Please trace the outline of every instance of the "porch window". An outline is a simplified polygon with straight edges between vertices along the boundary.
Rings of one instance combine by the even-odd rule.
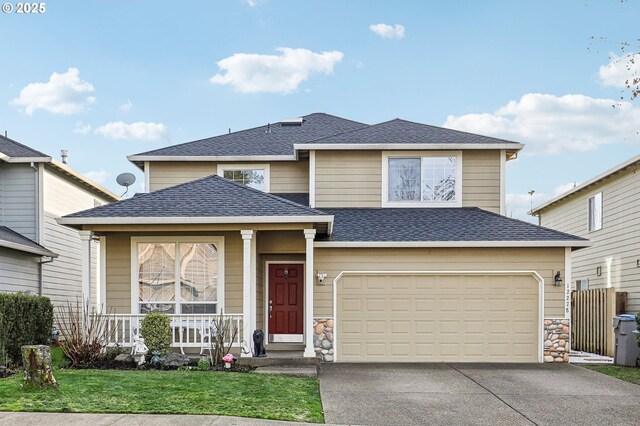
[[[248,164],[244,165],[218,165],[218,174],[224,178],[243,185],[266,192],[269,192],[269,169],[268,165],[252,165]]]
[[[422,206],[443,207],[453,207],[461,205],[461,172],[460,155],[456,153],[440,153],[416,156],[410,155],[398,155],[388,154],[384,166],[387,173],[385,197],[383,201],[386,206],[399,207],[405,206],[416,207]]]
[[[138,277],[138,313],[160,312],[170,314],[205,314],[216,313],[220,304],[219,294],[223,291],[220,271],[223,267],[221,260],[221,242],[168,241],[136,241]]]

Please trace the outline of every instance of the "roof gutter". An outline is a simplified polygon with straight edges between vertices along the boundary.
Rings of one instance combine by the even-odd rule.
[[[588,247],[592,245],[591,241],[583,240],[547,240],[543,241],[316,241],[313,247],[324,248],[481,248],[504,247],[566,247],[579,248]]]
[[[37,255],[45,257],[56,258],[58,257],[58,254],[50,251],[44,248],[40,249],[22,244],[12,242],[4,240],[0,240],[0,247],[11,249],[23,252]]]
[[[473,143],[459,144],[453,143],[451,144],[443,143],[434,144],[428,143],[336,143],[306,143],[302,144],[293,144],[295,150],[450,150],[454,149],[463,150],[493,150],[497,149],[516,150],[520,150],[524,148],[524,144],[514,143]]]
[[[159,225],[182,224],[228,224],[267,223],[271,224],[278,223],[327,223],[330,230],[334,219],[334,215],[308,215],[306,216],[240,216],[190,217],[62,217],[55,220],[60,224],[78,228],[84,225]]]

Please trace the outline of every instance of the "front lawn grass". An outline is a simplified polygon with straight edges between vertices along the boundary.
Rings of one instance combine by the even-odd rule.
[[[0,411],[26,411],[92,413],[211,414],[324,423],[318,383],[316,379],[265,375],[245,373],[178,371],[54,370],[54,374],[60,385],[60,389],[42,390],[27,390],[21,388],[21,374],[0,381]]]
[[[623,380],[639,385],[640,385],[640,368],[629,367],[609,365],[593,365],[584,367]]]

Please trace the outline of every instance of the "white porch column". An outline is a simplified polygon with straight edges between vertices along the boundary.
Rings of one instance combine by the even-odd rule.
[[[254,230],[241,230],[243,242],[243,332],[243,339],[247,342],[249,347],[252,348],[252,336],[256,326],[256,297],[255,274],[255,257],[254,255],[255,247],[253,239],[254,235]],[[252,353],[246,354],[243,353],[242,356],[251,357]]]
[[[306,244],[305,284],[305,298],[304,315],[305,319],[304,324],[304,330],[305,344],[304,357],[314,357],[316,356],[313,343],[313,306],[314,296],[313,292],[314,280],[314,249],[313,244],[316,233],[316,229],[305,229],[304,233]]]
[[[82,267],[81,272],[82,294],[82,299],[83,303],[89,303],[91,307],[93,303],[91,297],[91,271],[92,267],[91,262],[91,249],[92,233],[91,231],[81,230],[79,234],[81,241],[81,259]]]

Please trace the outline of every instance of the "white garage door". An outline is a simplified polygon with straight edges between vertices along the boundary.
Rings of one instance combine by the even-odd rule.
[[[538,283],[532,276],[474,275],[346,275],[338,282],[337,297],[337,360],[342,362],[357,361],[390,362],[538,362],[539,306]]]

